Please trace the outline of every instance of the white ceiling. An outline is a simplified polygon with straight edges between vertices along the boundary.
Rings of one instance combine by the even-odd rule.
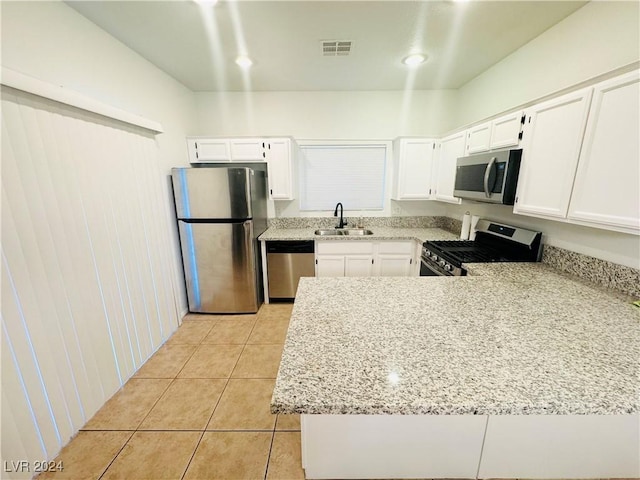
[[[70,6],[193,91],[242,91],[385,90],[458,88],[484,71],[585,4],[585,1],[343,1],[222,1],[214,5],[186,1],[67,1]],[[321,48],[321,40],[349,40],[353,42],[352,54],[342,57],[324,57]],[[428,62],[411,71],[400,60],[412,50],[422,51],[429,56]],[[234,61],[238,53],[247,53],[255,63],[244,76]]]

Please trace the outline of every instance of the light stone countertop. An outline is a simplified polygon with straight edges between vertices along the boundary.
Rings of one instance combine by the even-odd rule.
[[[259,241],[290,240],[327,240],[331,241],[338,240],[342,241],[347,240],[361,240],[415,240],[421,243],[428,240],[453,240],[458,239],[458,236],[445,230],[438,228],[404,228],[371,226],[365,228],[371,230],[374,234],[363,236],[319,236],[314,234],[316,228],[269,228],[259,236]]]
[[[273,413],[342,414],[624,414],[640,412],[640,311],[627,297],[573,278],[543,264],[469,264],[469,277],[421,277],[301,278],[271,404]]]

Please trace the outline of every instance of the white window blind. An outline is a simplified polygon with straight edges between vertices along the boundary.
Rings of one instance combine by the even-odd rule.
[[[333,210],[338,202],[342,202],[347,210],[382,210],[384,203],[385,169],[387,150],[386,145],[365,144],[357,145],[349,145],[310,145],[300,147],[303,153],[300,164],[300,210],[306,211]]]
[[[0,272],[2,281],[1,336],[2,382],[2,458],[31,462],[51,459],[177,328],[179,311],[175,297],[173,262],[166,194],[162,187],[167,175],[158,166],[158,146],[151,132],[3,86],[1,90],[2,133],[1,137],[2,173],[0,178],[2,204]],[[23,475],[9,473],[7,478],[31,478],[33,470]]]

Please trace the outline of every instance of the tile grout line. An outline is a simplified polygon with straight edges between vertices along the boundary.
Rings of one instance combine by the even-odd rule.
[[[272,436],[268,454],[264,479],[267,475],[277,426],[277,414],[272,428],[267,430],[263,429],[240,430],[234,429],[222,429],[206,430],[216,410],[219,406],[223,395],[230,382],[232,375],[248,345],[254,345],[248,342],[256,328],[261,317],[258,312],[251,329],[242,346],[242,349],[234,365],[230,371],[229,376],[225,378],[216,378],[216,380],[227,380],[203,430],[195,429],[165,429],[153,430],[141,429],[140,427],[149,416],[151,412],[173,384],[200,347],[205,344],[205,340],[218,323],[217,319],[211,327],[197,344],[193,352],[187,357],[182,366],[174,376],[168,377],[129,378],[139,380],[166,379],[170,381],[142,419],[133,430],[129,429],[107,429],[83,430],[88,432],[111,431],[129,432],[130,434],[125,442],[102,471],[97,478],[102,479],[106,473],[137,432],[201,432],[200,436],[182,474],[181,478],[185,478],[206,431],[219,432],[259,432],[264,433],[271,432]],[[252,377],[250,378],[241,378],[237,380],[251,380],[256,379],[275,380],[271,377]],[[283,346],[282,343],[256,343],[255,345],[273,345]],[[196,379],[214,380],[209,377],[197,377]],[[182,345],[195,345],[186,343]]]
[[[136,432],[137,431],[133,431],[127,440],[117,452],[113,457],[106,467],[100,474],[97,478],[97,480],[103,479],[102,478],[109,469],[119,455],[124,449],[131,439]]]
[[[184,367],[194,354],[197,349],[197,347],[186,360],[183,366],[176,374],[173,378],[169,377],[171,380],[162,392],[158,397],[142,420],[138,424],[127,440],[114,456],[111,461],[97,479],[100,480],[104,476],[113,463],[133,437],[138,431],[146,431],[138,429],[143,423],[149,415],[172,384],[173,384]],[[168,338],[163,346],[167,344]],[[215,324],[211,328],[207,334],[208,334]],[[128,381],[135,377],[131,377]],[[142,377],[141,380],[145,380]],[[198,346],[202,343],[200,342]],[[184,324],[184,317],[183,322]]]
[[[210,415],[205,424],[200,436],[181,476],[181,480],[183,480],[190,467],[193,460],[205,434],[207,431],[207,427],[213,415],[219,404],[223,394],[227,387],[229,382],[230,377],[226,379],[225,385],[221,392],[219,397]],[[204,345],[204,341],[218,323],[217,320],[208,333],[202,339],[198,345],[197,350],[200,346]]]
[[[215,412],[218,407],[226,389],[230,382],[233,371],[236,367],[244,350],[249,337],[254,328],[257,321],[257,317],[252,328],[237,359],[226,380],[225,386],[222,390],[214,408],[211,413],[206,423],[192,454],[189,459],[187,465],[180,478],[183,480],[190,467],[193,460],[205,434],[208,430],[207,431],[207,427],[211,421]],[[198,348],[202,345],[206,336],[204,336],[202,341],[199,343]]]
[[[274,429],[272,433],[272,436],[268,454],[267,457],[267,462],[265,470],[264,479],[265,480],[267,480],[268,473],[271,460],[271,454],[273,450],[273,445],[275,437],[275,423],[274,425]]]

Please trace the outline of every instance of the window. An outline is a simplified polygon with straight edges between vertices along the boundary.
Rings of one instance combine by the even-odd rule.
[[[302,154],[300,164],[300,211],[333,210],[338,202],[342,202],[347,210],[382,210],[384,206],[385,176],[386,157],[390,148],[387,141],[378,143],[305,145],[301,146]]]

